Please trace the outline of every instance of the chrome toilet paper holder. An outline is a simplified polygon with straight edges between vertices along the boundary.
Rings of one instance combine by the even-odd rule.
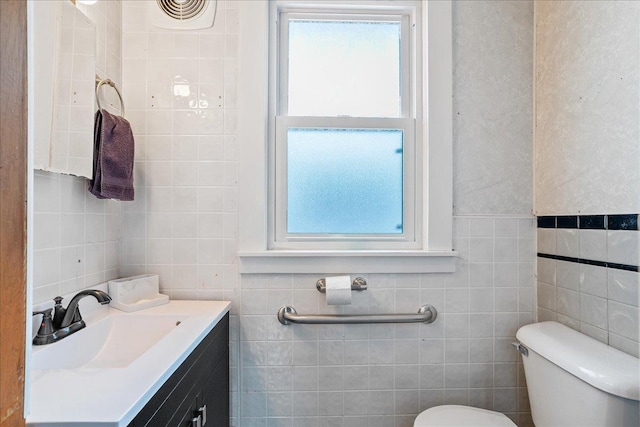
[[[352,291],[362,291],[367,289],[367,283],[365,279],[361,277],[357,277],[352,281],[351,288]],[[316,285],[317,290],[322,293],[326,293],[326,278],[322,278],[317,280]]]

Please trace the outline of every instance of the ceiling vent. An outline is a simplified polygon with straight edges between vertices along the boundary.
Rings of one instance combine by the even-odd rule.
[[[157,0],[149,2],[150,14],[149,12],[150,21],[152,25],[159,28],[181,30],[193,30],[209,28],[213,26],[215,18],[217,5],[217,0]]]

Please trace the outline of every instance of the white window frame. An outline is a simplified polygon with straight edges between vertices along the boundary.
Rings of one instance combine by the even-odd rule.
[[[413,83],[415,88],[423,93],[422,105],[409,106],[424,119],[416,131],[417,175],[424,171],[415,181],[423,184],[413,188],[416,195],[414,239],[408,244],[397,246],[381,244],[365,249],[356,245],[337,245],[329,241],[313,248],[286,245],[276,246],[270,236],[270,229],[274,224],[269,213],[269,194],[275,190],[268,165],[275,161],[269,145],[275,134],[274,97],[269,97],[269,88],[277,84],[274,64],[269,62],[269,49],[274,41],[269,28],[277,22],[270,22],[270,8],[275,7],[272,0],[252,0],[240,2],[240,17],[239,143],[239,246],[240,272],[245,273],[338,273],[349,272],[394,273],[448,272],[455,271],[456,254],[452,249],[452,76],[451,1],[422,2],[421,18],[423,31],[418,50],[423,59],[422,73]],[[388,1],[371,1],[384,13],[412,2]],[[302,0],[288,6],[305,8],[313,3]],[[363,2],[359,0],[343,7],[347,10]],[[296,119],[279,117],[278,121]],[[403,106],[403,115],[408,111]]]
[[[269,114],[276,118],[271,123],[275,130],[270,132],[269,151],[275,154],[268,170],[272,197],[268,197],[268,249],[310,250],[361,249],[365,250],[414,249],[421,247],[420,226],[416,227],[416,218],[420,216],[421,206],[415,206],[416,191],[420,191],[421,165],[417,163],[416,148],[416,117],[420,117],[422,105],[416,106],[416,100],[421,98],[421,90],[413,90],[416,72],[422,67],[412,59],[419,56],[412,52],[416,47],[415,27],[416,5],[397,2],[393,7],[377,8],[360,0],[358,9],[336,8],[334,4],[315,4],[307,6],[280,0],[271,2],[270,14],[271,22],[278,22],[270,28],[270,49],[274,54],[270,55],[270,70],[276,78],[271,80]],[[292,234],[287,232],[287,132],[288,128],[383,129],[403,130],[403,233],[391,234],[338,235],[334,234]],[[291,116],[288,111],[288,62],[289,24],[290,20],[341,20],[358,21],[397,22],[401,25],[400,78],[400,109],[398,117],[353,117]]]

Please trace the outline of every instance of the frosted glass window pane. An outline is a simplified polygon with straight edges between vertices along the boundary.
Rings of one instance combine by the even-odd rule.
[[[287,233],[371,234],[401,234],[403,225],[403,130],[351,129],[325,129],[293,128],[288,130],[287,149],[288,168],[287,183]]]
[[[400,88],[400,44],[401,24],[396,22],[330,21],[290,20],[289,28],[288,115],[302,116],[400,117],[401,111]]]

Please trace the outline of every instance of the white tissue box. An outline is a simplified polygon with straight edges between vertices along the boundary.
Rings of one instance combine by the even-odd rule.
[[[159,293],[159,282],[158,275],[149,274],[108,281],[109,293],[112,299],[110,306],[126,312],[132,312],[169,303],[169,296]]]

